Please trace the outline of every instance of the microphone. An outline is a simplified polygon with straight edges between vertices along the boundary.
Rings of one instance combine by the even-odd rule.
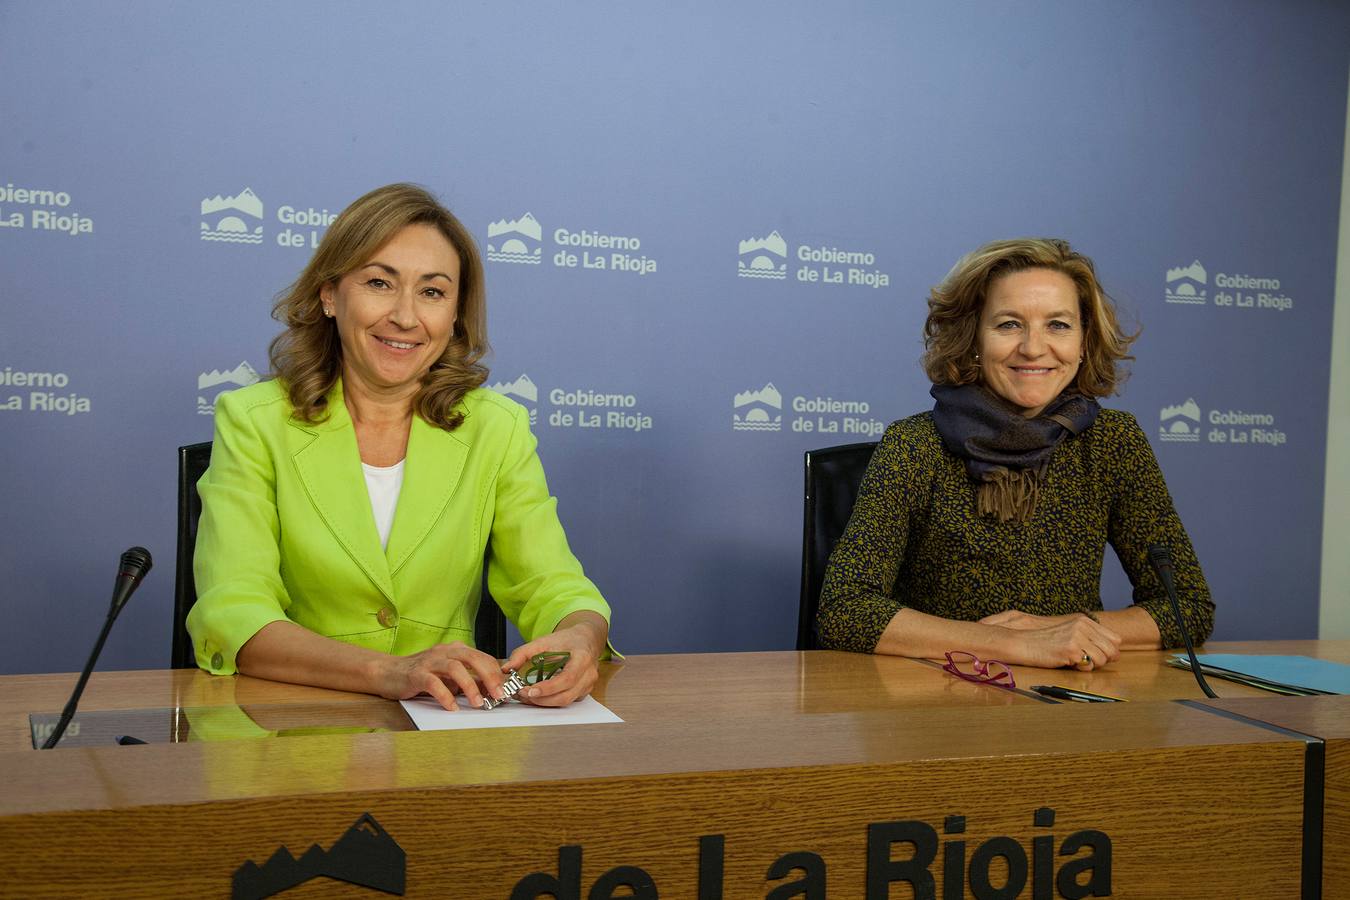
[[[80,698],[115,619],[151,568],[152,558],[148,550],[138,546],[129,549],[122,554],[107,617],[92,652],[68,701],[55,727],[40,749],[51,749],[58,743],[74,715]]]
[[[1200,688],[1208,698],[1219,699],[1207,683],[1193,649],[1193,644],[1180,609],[1175,587],[1173,566],[1170,552],[1166,546],[1156,544],[1150,546],[1147,552],[1149,562],[1163,585],[1184,641],[1192,672]]]
[[[136,545],[122,554],[111,602],[110,617],[116,617],[152,567],[152,560],[149,551]]]

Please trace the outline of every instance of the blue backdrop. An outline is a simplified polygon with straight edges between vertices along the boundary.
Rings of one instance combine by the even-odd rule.
[[[427,184],[473,229],[487,254],[493,384],[534,409],[542,456],[576,553],[616,609],[615,642],[629,652],[790,648],[794,641],[800,558],[802,450],[876,437],[885,423],[931,405],[917,360],[927,291],[961,254],[995,237],[1061,235],[1089,254],[1140,337],[1133,377],[1112,404],[1133,412],[1148,431],[1219,603],[1217,638],[1315,637],[1337,204],[1350,50],[1350,10],[1338,3],[1161,2],[526,4],[365,3],[203,4],[0,3],[0,259],[0,437],[1,672],[77,670],[102,619],[117,553],[141,542],[159,562],[109,641],[103,667],[161,667],[169,660],[176,446],[210,438],[215,395],[265,374],[271,300],[299,271],[330,217],[372,186],[403,179]],[[1109,558],[1106,605],[1125,603],[1129,588]]]

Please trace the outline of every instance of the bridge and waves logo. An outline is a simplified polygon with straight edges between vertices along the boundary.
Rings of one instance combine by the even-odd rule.
[[[787,277],[787,243],[778,231],[774,230],[767,236],[760,238],[753,237],[739,242],[738,277],[781,280]]]
[[[263,239],[262,221],[264,210],[263,202],[248,186],[234,196],[225,197],[219,194],[202,200],[200,206],[201,219],[200,236],[203,241],[261,244]]]
[[[520,264],[539,265],[542,258],[541,246],[542,236],[541,224],[527,211],[517,219],[509,220],[504,219],[492,222],[488,227],[488,242],[486,256],[489,261]]]
[[[487,386],[488,389],[503,395],[514,398],[528,409],[531,427],[537,425],[538,388],[527,374],[523,374],[513,381],[507,382],[496,382]]]
[[[1168,303],[1195,305],[1204,305],[1207,301],[1207,273],[1204,266],[1196,259],[1188,266],[1168,269],[1166,275],[1166,283],[1165,298]]]
[[[234,387],[247,387],[260,381],[259,373],[245,360],[232,369],[223,371],[218,369],[200,373],[198,379],[197,413],[203,415],[213,415],[215,398],[221,393]]]
[[[782,422],[782,396],[774,384],[770,382],[760,389],[737,393],[733,400],[733,429],[747,431],[780,431]]]
[[[1183,404],[1163,407],[1160,413],[1160,440],[1171,442],[1198,442],[1200,438],[1201,411],[1194,399],[1188,398]]]

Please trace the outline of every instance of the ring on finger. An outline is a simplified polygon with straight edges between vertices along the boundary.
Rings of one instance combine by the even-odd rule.
[[[1082,657],[1080,661],[1080,665],[1088,665],[1092,664],[1092,659],[1090,655],[1087,651],[1083,651]]]

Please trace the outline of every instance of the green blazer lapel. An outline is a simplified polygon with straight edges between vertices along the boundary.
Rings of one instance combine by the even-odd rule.
[[[427,423],[414,414],[410,432],[403,479],[386,553],[389,572],[396,573],[408,562],[418,547],[435,528],[458,485],[468,457],[469,445],[458,432],[448,432]],[[463,539],[467,542],[472,538],[466,534]]]
[[[292,419],[292,456],[296,472],[304,487],[310,501],[341,547],[390,601],[395,602],[392,580],[375,525],[351,419],[343,401],[339,385],[329,394],[330,415],[327,421],[314,425],[307,425]]]

